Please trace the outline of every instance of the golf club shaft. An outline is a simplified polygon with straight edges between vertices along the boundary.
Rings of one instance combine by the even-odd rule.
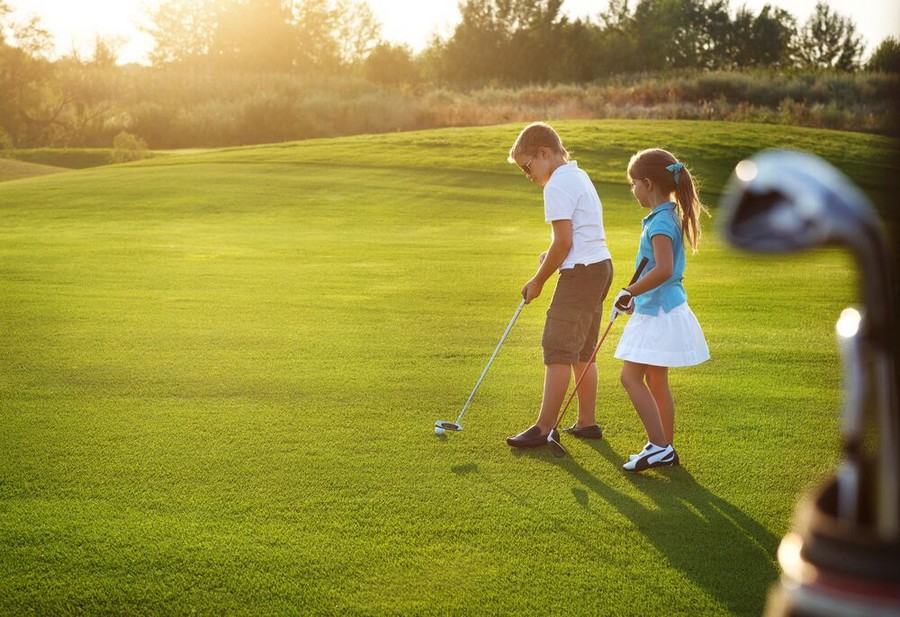
[[[597,345],[596,345],[590,358],[576,381],[575,386],[568,398],[565,404],[558,415],[558,416],[555,426],[557,428],[575,395],[591,365],[595,360],[595,358],[601,346],[609,332],[615,320],[616,319],[611,319]]]
[[[593,363],[600,348],[615,321],[617,314],[613,314],[602,336],[595,347],[590,358],[576,381],[575,386],[568,399],[558,415],[555,428],[557,428],[576,393],[583,379]],[[649,260],[647,257],[644,257],[639,264],[628,285],[634,284],[641,275]]]
[[[875,361],[877,384],[877,401],[880,412],[879,427],[882,442],[880,447],[878,480],[879,484],[876,527],[881,536],[895,543],[900,535],[900,492],[897,475],[900,464],[897,447],[900,430],[900,419],[898,419],[893,379],[894,373],[890,353],[879,351]]]
[[[487,372],[503,343],[507,337],[519,315],[525,305],[525,299],[523,298],[510,321],[482,372],[467,400],[461,410],[456,420],[456,424],[459,425],[462,418],[484,378]]]
[[[838,336],[844,371],[844,385],[845,397],[842,418],[843,461],[837,473],[838,518],[858,524],[860,509],[860,486],[863,473],[863,459],[861,450],[865,425],[865,411],[868,404],[867,395],[871,387],[870,381],[871,365],[863,356],[864,341],[858,333]],[[842,319],[847,312],[842,313]]]

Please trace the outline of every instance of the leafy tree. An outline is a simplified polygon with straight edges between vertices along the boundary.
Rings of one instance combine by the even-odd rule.
[[[681,55],[674,54],[680,65],[708,69],[726,68],[730,65],[729,47],[734,38],[733,26],[728,13],[728,0],[702,0],[695,2],[684,2],[685,12],[685,20],[676,33],[676,49]]]
[[[639,43],[637,34],[638,30],[635,15],[628,10],[628,0],[610,0],[607,10],[599,15],[600,24],[596,33],[597,57],[596,67],[598,76],[636,72],[643,70],[642,61],[638,52]]]
[[[552,77],[553,55],[561,49],[560,26],[565,23],[559,16],[562,0],[468,0],[460,5],[461,19],[449,41],[442,48],[442,65],[449,80],[463,83],[474,83],[492,80],[511,81],[542,81]]]
[[[335,22],[331,35],[338,43],[339,54],[341,61],[345,64],[355,64],[363,61],[368,54],[380,43],[381,31],[381,26],[368,4],[363,0],[337,0],[334,8]]]
[[[366,56],[380,41],[381,26],[367,4],[360,0],[294,0],[294,25],[297,37],[297,65],[301,72],[317,71],[331,71],[362,62]]]
[[[567,28],[568,20],[560,16],[562,0],[552,0],[536,1],[521,0],[517,3],[510,3],[515,9],[510,16],[514,22],[510,24],[511,35],[507,63],[507,76],[517,81],[528,82],[544,82],[550,80],[560,81],[561,71],[567,68],[560,65],[563,59],[561,52],[565,47],[565,38],[576,31],[572,28]]]
[[[212,49],[218,23],[220,0],[162,0],[155,10],[149,13],[150,25],[143,28],[155,40],[155,48],[150,54],[150,60],[155,65],[196,63],[208,57]]]
[[[366,78],[373,82],[388,85],[411,84],[419,81],[419,71],[410,49],[406,46],[399,46],[386,43],[380,43],[370,52],[364,63],[364,73]]]
[[[728,14],[728,0],[639,0],[632,22],[635,33],[638,57],[642,60],[642,70],[661,70],[671,68],[693,68],[712,69],[724,67],[729,61],[728,48],[734,37],[733,25]]]
[[[858,69],[864,48],[862,37],[856,33],[856,26],[853,21],[834,12],[823,2],[818,2],[813,13],[800,31],[798,46],[798,63],[802,68],[815,69],[835,69],[845,71],[852,71]]]
[[[145,29],[157,42],[150,59],[155,65],[174,64],[188,64],[256,72],[328,72],[361,60],[378,40],[380,26],[366,3],[360,0],[164,0],[150,15],[151,26]]]
[[[600,29],[586,20],[578,19],[572,22],[564,21],[557,26],[559,43],[554,54],[551,76],[554,81],[573,83],[583,83],[592,81],[602,75],[609,74],[604,69],[604,63],[606,59],[602,43]]]
[[[877,47],[866,65],[866,70],[889,73],[900,73],[900,43],[895,37],[887,37]]]
[[[757,67],[784,68],[792,64],[797,26],[796,19],[785,10],[766,4],[755,17],[746,7],[742,7],[735,16],[734,22],[735,26],[733,66],[737,68],[752,68]]]
[[[106,68],[110,68],[115,66],[118,58],[118,51],[119,43],[118,41],[102,37],[98,35],[95,37],[94,50],[90,62],[95,65]]]
[[[5,0],[0,0],[0,44],[18,48],[28,55],[35,58],[46,58],[53,47],[53,41],[49,32],[41,25],[39,17],[35,16],[24,22],[17,22],[12,19],[12,9]]]
[[[4,0],[0,0],[0,94],[0,134],[5,135],[4,140],[21,147],[35,143],[41,135],[63,125],[59,118],[65,105],[53,83],[53,66],[44,56],[52,46],[52,39],[36,17],[22,24],[11,19],[12,10]]]
[[[338,18],[336,11],[329,0],[300,0],[294,5],[293,18],[297,34],[296,67],[301,72],[310,72],[316,69],[334,70],[341,65],[341,55],[339,43],[333,35]]]
[[[215,65],[225,68],[261,72],[286,72],[292,70],[296,44],[290,7],[282,0],[232,0],[222,4],[212,39],[211,55]]]
[[[503,30],[496,15],[496,3],[492,0],[469,0],[460,5],[461,19],[453,34],[444,46],[442,56],[442,67],[446,77],[455,82],[475,82],[488,80],[498,75],[498,65],[506,51],[509,33]]]

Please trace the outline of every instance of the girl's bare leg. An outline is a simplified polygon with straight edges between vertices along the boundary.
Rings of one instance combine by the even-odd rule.
[[[664,446],[668,444],[661,420],[659,410],[650,389],[644,381],[644,377],[648,367],[647,365],[625,361],[621,373],[621,382],[629,396],[639,416],[646,431],[649,441],[660,446]]]
[[[674,431],[674,417],[675,413],[674,402],[668,382],[668,367],[648,366],[646,373],[646,380],[656,404],[667,443],[673,443]]]

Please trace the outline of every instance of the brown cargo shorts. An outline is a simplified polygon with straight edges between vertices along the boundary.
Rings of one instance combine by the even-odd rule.
[[[559,275],[556,288],[547,314],[542,339],[544,364],[572,364],[589,361],[597,342],[603,311],[603,302],[608,294],[613,274],[612,261],[606,260],[588,265],[579,264],[570,269],[562,270]]]

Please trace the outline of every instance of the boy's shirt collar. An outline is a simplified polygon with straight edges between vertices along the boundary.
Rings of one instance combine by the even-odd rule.
[[[554,170],[550,175],[551,179],[558,173],[566,173],[562,170],[578,170],[578,165],[576,160],[572,160],[568,162],[561,165]]]

